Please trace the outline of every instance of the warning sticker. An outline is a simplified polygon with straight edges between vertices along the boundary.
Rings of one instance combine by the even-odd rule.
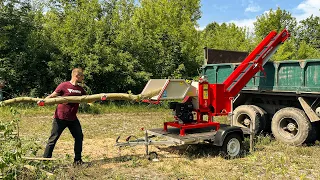
[[[167,91],[165,90],[162,95],[162,97],[167,97]]]
[[[203,92],[203,99],[208,99],[208,92],[209,91],[205,90]]]
[[[208,99],[208,84],[204,84],[203,87],[203,99]]]

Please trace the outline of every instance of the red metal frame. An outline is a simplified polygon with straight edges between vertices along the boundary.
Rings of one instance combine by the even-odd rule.
[[[199,79],[198,96],[199,108],[195,110],[197,114],[197,121],[193,123],[180,124],[177,122],[164,122],[164,131],[167,131],[167,126],[171,126],[175,127],[180,128],[180,136],[185,136],[185,129],[191,129],[209,127],[215,127],[216,131],[220,128],[220,124],[212,121],[214,116],[219,116],[228,115],[228,113],[232,112],[232,100],[242,89],[256,73],[263,70],[263,66],[269,59],[272,54],[276,51],[280,44],[287,40],[290,36],[289,32],[285,29],[280,33],[278,35],[275,31],[271,31],[262,41],[249,55],[233,72],[222,84],[209,84],[206,79]],[[203,121],[203,116],[208,115],[208,121]],[[184,102],[188,101],[185,98]]]
[[[160,104],[160,100],[158,99],[159,100],[155,100],[143,99],[142,102],[151,104],[155,104],[156,105]]]
[[[184,124],[180,124],[177,122],[165,122],[164,125],[164,131],[167,131],[167,126],[170,126],[175,127],[180,129],[180,136],[185,136],[185,130],[188,129],[192,129],[208,127],[215,127],[215,130],[219,130],[220,126],[220,123],[216,122],[212,122],[202,121],[203,122],[190,123]]]

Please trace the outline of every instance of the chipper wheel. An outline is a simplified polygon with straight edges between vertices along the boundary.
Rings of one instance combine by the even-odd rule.
[[[150,152],[147,156],[148,160],[153,161],[159,161],[158,156],[159,155],[155,152]]]
[[[235,133],[231,133],[233,134],[228,135],[224,140],[223,144],[221,148],[221,152],[220,152],[224,158],[229,159],[233,159],[239,157],[241,153],[243,145],[242,143],[243,139],[242,138],[239,134]]]

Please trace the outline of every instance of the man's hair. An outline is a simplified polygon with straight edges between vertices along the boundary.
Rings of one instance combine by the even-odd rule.
[[[72,71],[72,75],[71,73],[72,77],[78,74],[79,72],[83,72],[82,68],[74,68]]]

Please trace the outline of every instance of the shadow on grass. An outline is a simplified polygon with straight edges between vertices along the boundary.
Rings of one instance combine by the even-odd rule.
[[[223,158],[220,152],[220,148],[211,144],[195,144],[193,145],[182,145],[178,146],[160,147],[155,147],[158,149],[163,152],[166,152],[170,154],[174,155],[178,155],[178,157],[176,156],[175,157],[169,156],[165,153],[159,153],[157,154],[157,158],[162,159],[174,158],[179,158],[180,155],[181,158],[196,159],[212,157],[221,157]],[[130,162],[131,166],[135,164],[134,162],[143,160],[144,159],[148,160],[146,159],[153,160],[150,157],[144,154],[137,154],[133,155],[123,155],[116,157],[112,158],[108,158],[106,157],[102,159],[94,160],[87,162],[92,165],[90,166],[95,166],[95,167],[104,165],[109,164],[114,164],[125,163]],[[240,157],[244,157],[248,155],[248,151],[246,150],[245,149]]]
[[[194,144],[188,145],[174,146],[159,148],[158,149],[162,151],[168,152],[172,154],[174,154],[190,159],[194,159],[212,157],[220,157],[224,158],[221,152],[221,148],[208,143],[209,144]],[[247,156],[249,152],[249,146],[244,143],[243,148],[241,153],[240,158]]]
[[[140,155],[124,155],[126,156],[122,156],[111,158],[107,158],[107,157],[100,159],[86,161],[85,160],[83,164],[75,166],[72,162],[65,162],[61,164],[55,166],[56,171],[57,170],[61,170],[65,171],[68,175],[69,176],[74,176],[74,169],[80,169],[78,170],[85,169],[94,169],[101,168],[105,165],[109,165],[108,164],[112,165],[113,168],[117,167],[122,164],[120,163],[125,163],[129,162],[132,164],[134,164],[134,162],[142,159],[142,156]],[[54,172],[54,169],[53,171],[50,172]]]
[[[220,153],[219,147],[214,146],[211,144],[193,144],[191,145],[170,146],[168,147],[159,148],[159,150],[171,153],[172,154],[174,154],[192,159],[207,157],[218,156]]]
[[[143,158],[144,158],[144,156],[140,154],[135,154],[137,155],[125,155],[112,158],[106,158],[106,157],[102,159],[94,160],[93,160],[88,163],[90,163],[94,165],[101,165],[111,163],[120,163],[132,161],[137,160]]]

